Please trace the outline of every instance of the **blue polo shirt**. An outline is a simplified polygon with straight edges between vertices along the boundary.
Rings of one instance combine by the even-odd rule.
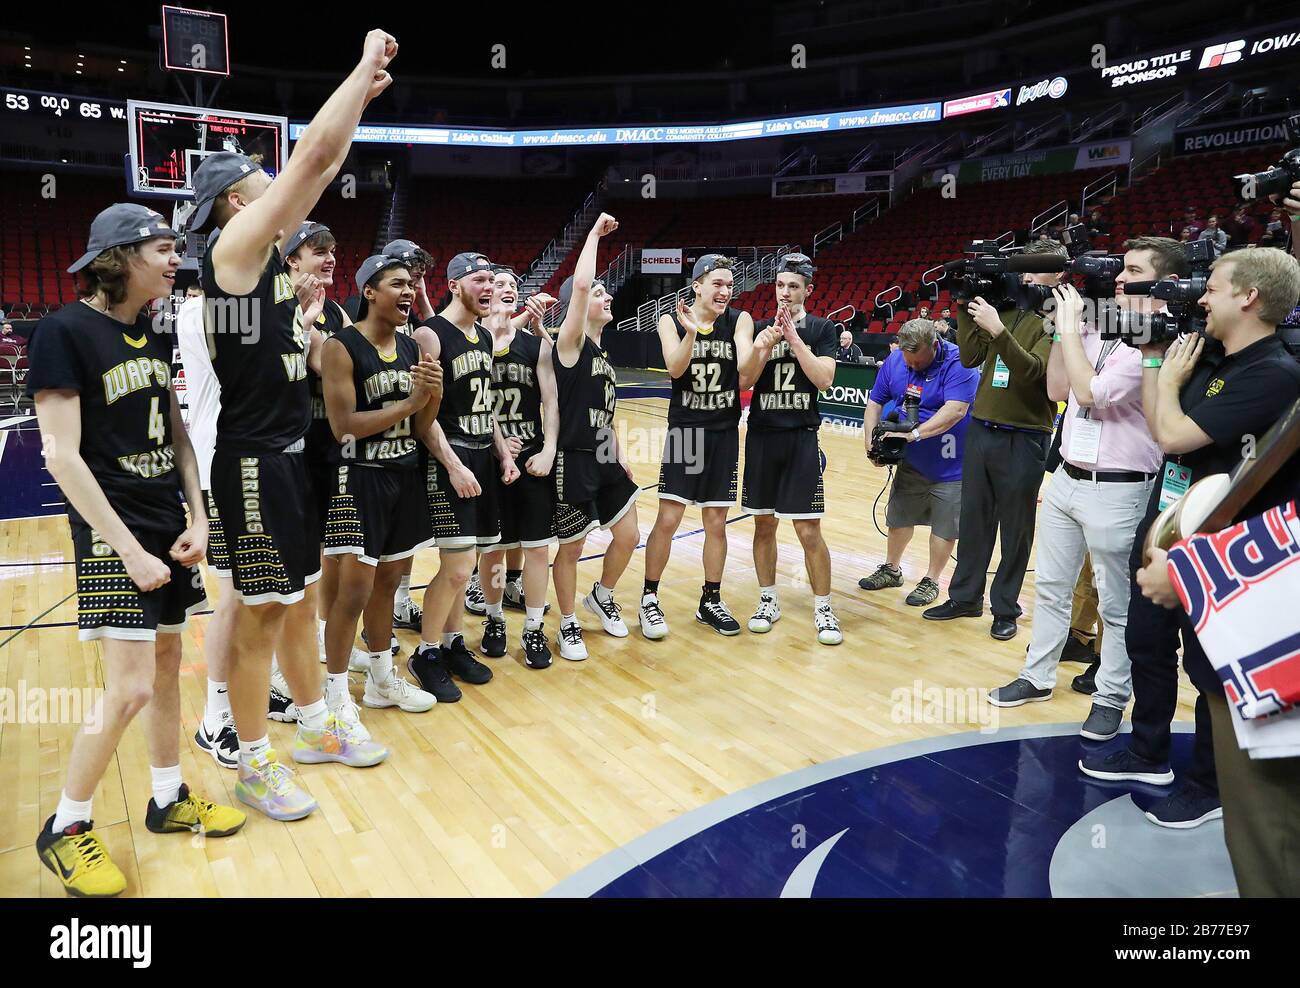
[[[935,415],[947,401],[961,401],[973,404],[979,380],[979,370],[962,366],[957,344],[941,340],[933,363],[924,372],[917,372],[908,367],[902,350],[893,351],[882,364],[870,393],[870,399],[883,406],[891,402],[900,402],[910,384],[922,388],[918,422],[923,423]],[[945,434],[908,444],[904,460],[933,483],[961,480],[965,437],[971,415],[969,409],[966,416]],[[953,455],[944,457],[945,442]]]

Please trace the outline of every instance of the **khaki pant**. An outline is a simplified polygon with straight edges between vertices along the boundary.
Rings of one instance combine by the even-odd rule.
[[[1252,759],[1238,744],[1224,694],[1206,695],[1212,721],[1218,781],[1224,816],[1225,838],[1241,897],[1300,897],[1300,757],[1273,759]]]
[[[1098,609],[1098,594],[1094,584],[1090,557],[1086,556],[1073,593],[1073,602],[1070,626],[1072,635],[1082,644],[1092,643],[1094,653],[1100,655],[1102,643],[1103,629]]]

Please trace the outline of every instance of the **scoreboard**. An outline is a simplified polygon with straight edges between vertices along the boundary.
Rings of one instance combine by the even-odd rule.
[[[288,118],[258,114],[130,100],[126,103],[129,138],[128,164],[131,191],[137,195],[173,198],[191,197],[193,172],[206,155],[225,150],[251,155],[260,154],[264,169],[274,176],[282,170],[287,156]]]
[[[224,76],[230,76],[227,19],[225,14],[163,5],[162,10],[163,42],[162,49],[164,69]]]

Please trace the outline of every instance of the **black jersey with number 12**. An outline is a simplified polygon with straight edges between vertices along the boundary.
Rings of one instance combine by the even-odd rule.
[[[748,427],[752,429],[815,429],[820,427],[821,418],[817,405],[818,391],[804,372],[786,340],[782,338],[774,345],[755,385],[749,409]],[[800,338],[817,357],[834,356],[838,349],[838,339],[834,323],[825,318],[807,314],[795,327]],[[765,319],[756,324],[755,337],[774,323],[774,319]]]
[[[556,378],[560,414],[559,449],[569,449],[594,451],[606,445],[613,424],[616,401],[616,381],[614,369],[605,351],[584,334],[581,349],[574,367],[565,367],[561,361],[559,345],[553,348],[552,357]]]

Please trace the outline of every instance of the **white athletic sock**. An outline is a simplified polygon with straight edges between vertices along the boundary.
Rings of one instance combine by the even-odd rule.
[[[51,827],[51,832],[57,834],[73,823],[91,820],[93,798],[84,801],[77,801],[71,800],[64,791],[61,795]]]
[[[395,597],[395,602],[406,602],[410,601],[411,576],[409,574],[401,577]]]
[[[369,653],[369,665],[370,675],[377,684],[387,684],[393,673],[392,653],[388,650]]]
[[[777,587],[774,585],[769,587],[764,587],[760,586],[760,595],[771,596],[775,601],[777,597]]]
[[[271,675],[274,677],[280,670],[277,657],[273,654],[271,662]]]
[[[318,619],[319,633],[319,637],[323,639],[325,632],[327,624],[327,619]]]
[[[567,615],[561,615],[561,627],[565,627],[578,624],[576,617],[576,614],[569,614]]]
[[[814,595],[814,606],[815,610],[824,607],[830,607],[831,603],[831,597],[828,593],[827,595]]]
[[[595,586],[593,591],[596,597],[603,602],[607,602],[612,599],[614,591],[610,588],[605,587],[603,584],[598,582]]]
[[[441,637],[441,645],[444,647],[451,647],[457,638],[461,637],[461,633],[457,632],[446,632]]]
[[[323,697],[314,703],[299,707],[299,724],[309,730],[318,731],[324,729],[330,712],[326,701]]]
[[[423,650],[435,650],[439,648],[439,644],[426,641],[422,639],[419,647]]]
[[[493,616],[499,618],[503,618],[503,601],[499,601],[495,603],[486,603],[486,612],[487,616]]]
[[[327,706],[333,708],[341,704],[348,694],[348,673],[327,673],[325,694]]]
[[[248,764],[268,752],[271,748],[271,743],[268,736],[264,736],[252,741],[246,741],[241,738],[239,742],[240,756],[241,763]]]
[[[545,607],[534,607],[526,606],[526,615],[525,628],[530,629],[540,627],[544,621]]]
[[[220,727],[223,721],[231,715],[231,710],[228,691],[228,684],[224,682],[215,682],[209,678],[207,697],[204,716],[204,724],[209,733],[215,733]]]
[[[164,808],[177,800],[182,782],[181,767],[178,765],[161,768],[150,766],[154,802],[160,808]]]

